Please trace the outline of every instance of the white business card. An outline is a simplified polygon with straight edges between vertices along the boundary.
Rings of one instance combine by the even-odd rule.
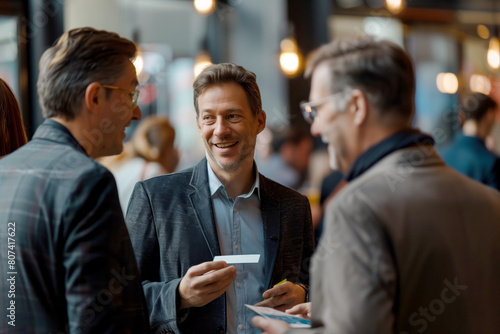
[[[215,256],[213,260],[214,261],[224,261],[228,264],[235,264],[254,263],[258,263],[260,258],[260,254],[249,254],[245,255],[235,255]]]

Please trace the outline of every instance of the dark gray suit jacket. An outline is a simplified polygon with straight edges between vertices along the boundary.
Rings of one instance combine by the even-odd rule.
[[[0,160],[0,307],[1,311],[0,333],[135,333],[139,334],[148,333],[149,327],[146,306],[131,245],[119,203],[115,181],[111,173],[88,156],[82,147],[64,126],[52,120],[46,120],[37,130],[31,141],[13,153]],[[7,318],[7,310],[13,303],[14,309]],[[14,280],[7,281],[7,275]]]
[[[220,251],[210,193],[206,158],[196,166],[178,173],[158,177],[137,183],[130,201],[126,220],[137,260],[146,298],[149,307],[151,326],[155,333],[224,333],[226,328],[225,294],[203,307],[177,312],[180,299],[177,290],[180,280],[191,266],[212,260]],[[286,277],[288,281],[308,284],[308,270],[310,258],[313,252],[313,240],[310,208],[307,198],[290,189],[259,175],[262,217],[264,226],[265,254],[266,267],[268,275],[266,284],[269,288]]]

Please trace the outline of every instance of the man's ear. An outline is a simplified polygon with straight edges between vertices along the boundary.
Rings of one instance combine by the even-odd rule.
[[[99,109],[99,105],[102,103],[102,99],[104,99],[105,95],[105,90],[100,83],[94,82],[87,86],[85,93],[84,101],[84,105],[86,109],[93,113],[97,113]]]
[[[370,107],[366,98],[365,94],[361,90],[357,89],[353,89],[351,93],[351,102],[348,108],[348,112],[353,113],[354,124],[358,126],[363,124],[367,121],[368,117],[368,113],[370,112]]]
[[[266,125],[266,120],[267,116],[264,110],[261,110],[257,116],[258,128],[258,134],[263,131]]]

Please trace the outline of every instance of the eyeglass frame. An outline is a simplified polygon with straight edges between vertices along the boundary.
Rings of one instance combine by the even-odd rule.
[[[317,115],[317,108],[330,100],[335,96],[346,92],[345,88],[344,90],[339,91],[335,92],[325,97],[318,99],[315,101],[303,101],[299,104],[302,115],[306,122],[312,124]],[[341,112],[338,109],[335,113]]]
[[[137,108],[140,91],[139,89],[131,90],[125,89],[117,86],[107,85],[102,85],[104,88],[116,90],[122,90],[127,92],[130,94],[132,94],[132,109],[133,109]]]

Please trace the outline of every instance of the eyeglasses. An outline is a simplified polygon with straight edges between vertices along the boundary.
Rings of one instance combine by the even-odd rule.
[[[129,93],[132,99],[132,109],[134,109],[137,107],[138,101],[139,96],[140,92],[138,89],[134,90],[130,90],[122,88],[115,86],[105,85],[101,85],[105,88],[117,90],[121,90],[125,91]]]
[[[346,92],[343,90],[334,93],[330,95],[315,101],[304,101],[300,103],[300,108],[303,116],[306,121],[311,124],[313,123],[315,118],[317,115],[317,111],[320,106],[328,102],[333,99],[333,97],[337,95]],[[335,111],[339,113],[339,110]]]

